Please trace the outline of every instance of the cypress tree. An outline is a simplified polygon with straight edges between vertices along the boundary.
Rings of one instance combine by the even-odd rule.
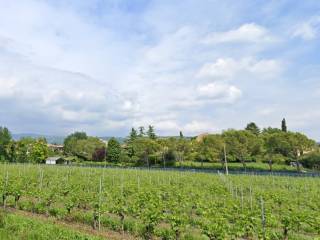
[[[138,136],[137,132],[135,128],[132,128],[130,134],[130,140],[135,140]]]
[[[156,139],[156,135],[154,129],[155,128],[151,125],[149,125],[148,129],[147,134],[150,139]]]
[[[179,134],[180,138],[184,138],[182,131],[180,131]]]
[[[144,131],[144,127],[142,126],[140,126],[139,129],[139,137],[143,137],[145,135]]]
[[[284,117],[281,124],[281,128],[283,132],[287,132],[287,127],[285,118]]]

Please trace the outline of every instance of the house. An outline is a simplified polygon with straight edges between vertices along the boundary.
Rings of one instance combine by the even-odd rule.
[[[49,165],[62,164],[67,164],[68,162],[69,161],[64,161],[66,160],[61,157],[49,157],[47,158],[45,163]]]
[[[200,143],[200,142],[204,141],[202,140],[210,134],[208,133],[205,133],[201,134],[196,137],[196,141]]]
[[[64,147],[63,145],[51,144],[47,144],[48,148],[54,152],[58,154],[63,152]]]

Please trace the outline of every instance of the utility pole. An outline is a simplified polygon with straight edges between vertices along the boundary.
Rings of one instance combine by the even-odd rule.
[[[227,176],[228,174],[228,166],[227,161],[226,150],[226,146],[224,143],[224,156],[225,168],[225,172]]]

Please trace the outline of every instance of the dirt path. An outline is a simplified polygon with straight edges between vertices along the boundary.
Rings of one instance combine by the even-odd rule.
[[[69,230],[73,230],[81,233],[93,236],[101,237],[106,239],[115,240],[130,240],[139,239],[135,237],[126,233],[122,234],[118,232],[104,229],[99,231],[98,230],[94,230],[89,226],[84,224],[72,222],[69,222],[57,219],[52,217],[48,217],[44,215],[33,213],[26,211],[19,210],[12,208],[5,208],[10,212],[19,215],[27,217],[33,219],[43,221],[54,224],[58,226]]]

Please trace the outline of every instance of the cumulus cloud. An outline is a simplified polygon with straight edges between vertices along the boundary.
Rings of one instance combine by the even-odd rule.
[[[21,114],[26,122],[22,124],[31,124],[36,118],[36,122],[30,131],[63,132],[69,131],[68,126],[72,124],[76,126],[95,124],[105,118],[118,120],[129,114],[134,104],[125,98],[117,96],[116,92],[109,90],[87,75],[33,64],[29,61],[25,61],[23,56],[13,55],[8,53],[0,56],[0,107],[7,110],[2,118],[9,118],[9,123],[16,114],[14,112]],[[54,123],[53,125],[48,125],[48,121]]]
[[[320,28],[320,18],[319,16],[315,16],[310,19],[304,22],[302,22],[298,24],[293,28],[292,32],[292,36],[294,37],[301,38],[305,40],[312,40],[316,38],[319,34]]]
[[[226,84],[224,83],[214,82],[204,85],[200,85],[197,90],[200,98],[204,98],[220,102],[226,102],[231,103],[238,99],[242,94],[241,90],[236,87],[236,86]]]
[[[240,75],[247,74],[253,74],[259,77],[265,78],[274,76],[280,73],[282,68],[282,64],[280,61],[272,59],[265,59],[257,60],[253,58],[243,58],[238,60],[231,58],[220,58],[215,61],[216,62],[204,64],[197,75],[198,77],[203,78],[218,79],[216,80],[223,79],[228,79],[233,78]]]
[[[185,135],[189,136],[193,136],[198,135],[205,132],[216,132],[217,130],[214,125],[214,122],[209,122],[208,120],[204,119],[197,119],[189,122],[187,122],[183,124],[179,124],[174,120],[169,120],[161,121],[157,122],[157,129],[167,134],[170,134],[175,133],[173,134],[178,135],[181,130]]]
[[[207,36],[203,41],[203,43],[209,44],[230,43],[268,43],[276,41],[276,38],[265,28],[255,23],[248,23],[242,25],[238,28],[223,32],[214,32]]]

